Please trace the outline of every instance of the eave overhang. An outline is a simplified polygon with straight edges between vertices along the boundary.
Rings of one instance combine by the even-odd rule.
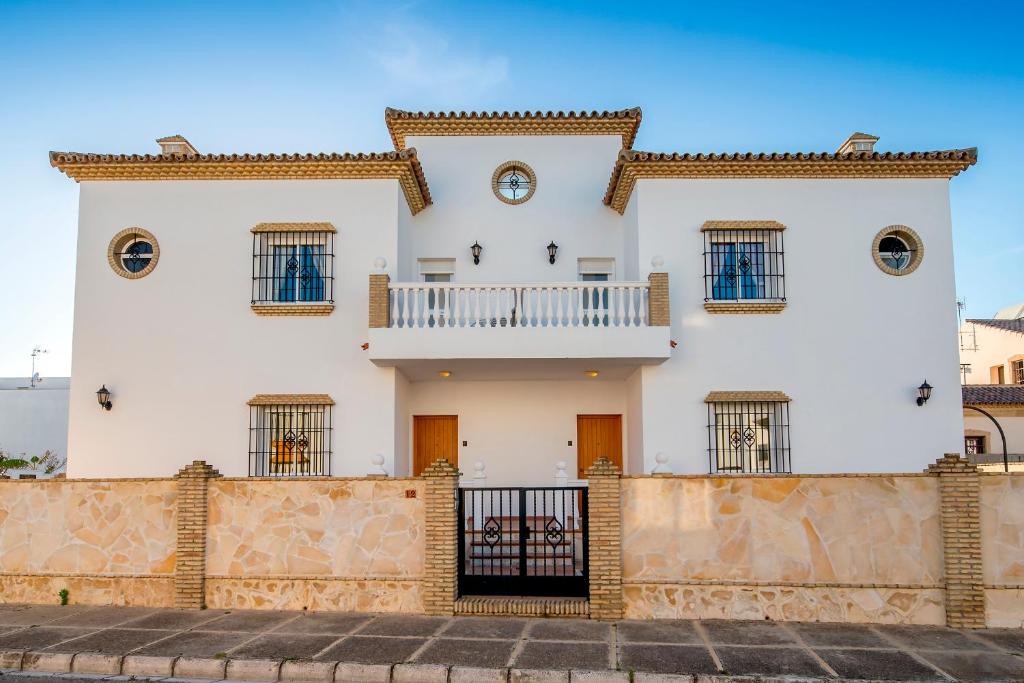
[[[523,112],[415,112],[386,108],[385,121],[396,149],[404,150],[407,136],[480,136],[619,135],[624,149],[632,147],[642,118],[641,108],[633,108],[615,111]]]
[[[416,214],[432,203],[429,188],[414,148],[399,151],[378,153],[267,154],[225,154],[121,155],[67,152],[50,152],[50,164],[76,181],[233,180],[394,179],[399,182],[411,212]]]
[[[821,153],[768,153],[690,154],[644,152],[628,149],[621,151],[614,167],[603,202],[621,214],[625,209],[637,180],[644,178],[701,179],[726,178],[809,178],[813,179],[854,178],[952,178],[977,162],[977,148],[924,152],[855,152],[843,154]]]

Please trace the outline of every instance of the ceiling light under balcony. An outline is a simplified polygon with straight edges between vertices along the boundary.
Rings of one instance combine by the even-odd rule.
[[[452,374],[452,372],[448,370],[442,370],[438,372],[438,374],[441,378],[449,378]]]
[[[594,378],[598,377],[599,373],[599,371],[595,370],[587,370],[583,372],[585,373],[584,374],[589,377]]]

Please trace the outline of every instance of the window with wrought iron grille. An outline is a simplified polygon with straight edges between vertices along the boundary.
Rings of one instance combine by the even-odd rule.
[[[250,401],[249,476],[274,477],[305,476],[329,476],[331,472],[331,425],[332,401],[316,396],[308,398],[308,402],[276,402],[258,397]]]
[[[334,229],[277,229],[258,226],[253,231],[253,271],[252,304],[333,303],[334,265]],[[307,224],[314,226],[329,226],[329,224]]]
[[[983,454],[985,453],[985,436],[965,436],[965,454],[969,456]]]
[[[777,228],[769,229],[720,226],[717,221],[706,224],[704,230],[705,302],[785,302],[783,231]]]
[[[788,400],[717,400],[710,396],[707,402],[708,418],[709,467],[711,473],[783,473],[791,471],[790,452]]]

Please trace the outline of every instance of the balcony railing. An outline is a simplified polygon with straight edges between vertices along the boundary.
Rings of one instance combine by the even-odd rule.
[[[572,282],[568,283],[514,284],[394,283],[390,283],[388,299],[390,328],[469,328],[496,329],[517,327],[536,328],[574,328],[647,327],[649,323],[649,282]]]

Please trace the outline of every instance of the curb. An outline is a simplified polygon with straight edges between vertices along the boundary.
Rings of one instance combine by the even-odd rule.
[[[50,673],[70,673],[208,680],[257,681],[272,683],[627,683],[771,683],[865,683],[841,678],[772,677],[720,674],[714,675],[664,674],[644,672],[630,672],[607,670],[558,670],[491,668],[409,663],[390,665],[361,664],[350,662],[323,662],[306,660],[244,659],[110,655],[92,652],[72,654],[14,650],[0,652],[0,671],[20,671]]]

